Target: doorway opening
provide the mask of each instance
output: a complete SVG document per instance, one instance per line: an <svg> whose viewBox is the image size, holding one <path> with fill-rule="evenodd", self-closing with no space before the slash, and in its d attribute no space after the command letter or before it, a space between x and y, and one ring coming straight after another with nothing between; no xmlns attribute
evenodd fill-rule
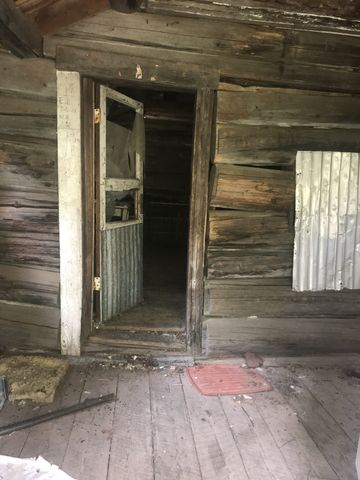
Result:
<svg viewBox="0 0 360 480"><path fill-rule="evenodd" d="M143 104L144 112L145 142L145 155L143 167L142 210L142 301L108 318L99 325L99 331L112 331L112 338L129 340L130 333L150 332L154 341L154 333L177 335L185 340L186 306L189 225L193 133L195 113L195 94L184 92L128 87L121 87L110 85L112 89L134 100ZM128 215L126 208L127 196L111 194L115 203L107 214L106 223L119 223L123 214ZM111 128L111 122L117 121L113 106L107 117L107 129ZM131 116L120 114L119 118L132 122ZM128 211L132 212L130 204ZM130 243L126 248L132 248ZM103 298L107 292L102 292Z"/></svg>

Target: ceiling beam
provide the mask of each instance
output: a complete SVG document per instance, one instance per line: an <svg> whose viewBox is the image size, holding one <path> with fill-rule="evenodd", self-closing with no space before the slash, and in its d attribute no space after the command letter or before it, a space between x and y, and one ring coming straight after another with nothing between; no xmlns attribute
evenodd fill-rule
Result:
<svg viewBox="0 0 360 480"><path fill-rule="evenodd" d="M359 36L360 28L360 0L350 2L333 0L227 0L222 2L213 0L141 0L137 10L149 13L195 17L235 22L263 24L281 26L288 28L295 28L299 30L322 31L341 33L353 33Z"/></svg>
<svg viewBox="0 0 360 480"><path fill-rule="evenodd" d="M122 12L130 12L135 11L138 6L138 0L42 0L17 0L17 4L25 14L29 16L37 26L39 30L43 35L55 33L62 28L70 25L87 17L92 16L107 10L111 9Z"/></svg>
<svg viewBox="0 0 360 480"><path fill-rule="evenodd" d="M0 5L0 42L4 48L10 51L17 56L21 58L40 56L42 55L42 37L31 21L15 4L13 0L1 0Z"/></svg>

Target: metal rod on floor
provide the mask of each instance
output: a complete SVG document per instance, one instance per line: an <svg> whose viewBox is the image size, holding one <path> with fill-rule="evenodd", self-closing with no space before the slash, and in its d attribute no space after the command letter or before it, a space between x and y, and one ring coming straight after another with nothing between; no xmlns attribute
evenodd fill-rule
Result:
<svg viewBox="0 0 360 480"><path fill-rule="evenodd" d="M58 410L48 412L42 415L32 418L20 421L15 423L0 427L0 436L6 435L16 431L31 427L50 420L54 419L100 405L106 403L114 401L116 397L114 394L109 394L97 398L87 399L81 403L58 409Z"/></svg>

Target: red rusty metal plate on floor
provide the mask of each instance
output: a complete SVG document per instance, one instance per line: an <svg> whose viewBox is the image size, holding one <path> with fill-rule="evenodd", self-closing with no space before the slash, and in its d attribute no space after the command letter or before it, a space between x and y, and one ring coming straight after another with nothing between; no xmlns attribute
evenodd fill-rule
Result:
<svg viewBox="0 0 360 480"><path fill-rule="evenodd" d="M272 386L266 381L264 377L254 370L250 370L236 365L219 364L211 365L195 366L187 368L187 372L189 377L192 382L203 395L211 396L222 395L227 395L250 394L272 390Z"/></svg>

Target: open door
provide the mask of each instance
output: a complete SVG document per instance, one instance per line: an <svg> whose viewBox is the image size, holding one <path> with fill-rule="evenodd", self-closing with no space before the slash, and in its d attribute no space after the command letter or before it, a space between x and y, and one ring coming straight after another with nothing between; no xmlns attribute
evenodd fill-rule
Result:
<svg viewBox="0 0 360 480"><path fill-rule="evenodd" d="M142 301L143 293L143 246L143 216L142 205L143 191L144 133L143 104L104 86L100 86L99 99L100 108L95 110L95 121L98 125L98 152L96 161L95 184L96 211L95 218L95 283L98 283L98 296L95 300L95 315L100 323L110 321Z"/></svg>

